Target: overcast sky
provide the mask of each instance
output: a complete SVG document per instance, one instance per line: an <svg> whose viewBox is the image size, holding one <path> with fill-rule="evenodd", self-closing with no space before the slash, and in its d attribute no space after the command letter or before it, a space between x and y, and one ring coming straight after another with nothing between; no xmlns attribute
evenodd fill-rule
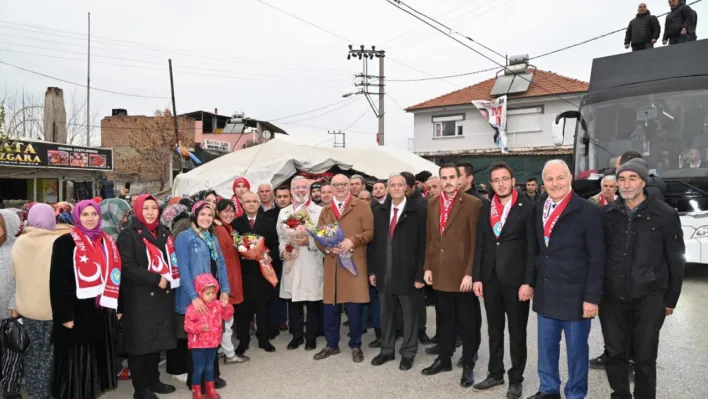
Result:
<svg viewBox="0 0 708 399"><path fill-rule="evenodd" d="M125 108L132 115L148 115L158 108L171 107L167 58L174 60L177 113L218 108L220 114L230 115L236 109L255 119L271 120L320 108L343 100L341 95L357 90L353 85L354 74L361 72L361 61L347 60L347 44L373 46L387 51L385 75L390 79L412 79L456 74L494 67L494 63L465 48L382 0L262 0L339 36L332 35L255 0L197 2L184 0L160 0L109 2L62 0L0 1L0 61L75 83L86 83L86 50L87 12L92 12L92 86L100 89L160 98L143 98L91 91L91 108L99 114L96 124L114 108ZM500 53L537 55L624 27L636 12L637 1L587 0L407 0L408 4ZM360 146L374 144L378 121L363 96L353 96L341 104L299 116L273 122L289 132L292 140L305 144L331 146L327 129L347 129L347 146ZM386 144L406 149L413 132L413 116L401 109L491 77L493 72L464 77L420 82L388 82L386 104ZM539 68L587 81L593 58L623 52L623 33L619 33L533 62ZM42 99L46 86L58 86L83 101L87 90L0 64L0 99L23 91ZM669 10L667 0L646 1L651 12L658 15ZM708 15L708 0L694 6L699 15ZM370 74L377 74L378 62L370 62ZM501 63L500 58L468 42ZM699 39L704 36L699 23Z"/></svg>

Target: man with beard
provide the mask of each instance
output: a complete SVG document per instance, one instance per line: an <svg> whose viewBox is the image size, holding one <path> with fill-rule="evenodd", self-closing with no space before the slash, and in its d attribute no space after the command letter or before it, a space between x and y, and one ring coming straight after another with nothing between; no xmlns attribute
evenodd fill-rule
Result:
<svg viewBox="0 0 708 399"><path fill-rule="evenodd" d="M432 173L428 171L422 171L415 175L415 182L416 186L423 195L425 198L426 196L426 187L425 183L432 175Z"/></svg>
<svg viewBox="0 0 708 399"><path fill-rule="evenodd" d="M324 182L321 187L321 196L322 202L321 206L324 208L325 205L330 205L334 197L334 189L330 182Z"/></svg>
<svg viewBox="0 0 708 399"><path fill-rule="evenodd" d="M352 195L356 198L358 198L359 193L364 189L365 189L365 181L363 177L360 175L356 174L350 177L350 191Z"/></svg>
<svg viewBox="0 0 708 399"><path fill-rule="evenodd" d="M443 164L438 171L445 190L439 197L430 201L428 208L426 232L427 237L424 280L435 289L441 315L440 342L440 351L438 357L431 366L422 370L422 375L432 375L452 370L451 358L454 352L459 323L465 333L463 337L463 347L464 369L460 383L464 387L471 387L474 383L474 359L479 347L479 335L481 326L477 325L475 314L480 313L478 299L472 291L473 284L472 277L476 239L476 227L482 205L480 200L461 191L458 184L459 170L452 164Z"/></svg>
<svg viewBox="0 0 708 399"><path fill-rule="evenodd" d="M548 195L544 203L538 206L534 216L537 250L534 262L529 262L527 281L533 281L534 293L533 310L537 313L538 331L538 370L540 382L539 391L528 399L560 399L559 357L561 336L565 336L569 377L565 387L565 399L584 399L588 394L588 339L592 318L597 316L602 290L605 260L605 245L601 214L599 209L573 192L571 188L572 176L565 161L555 159L547 162L542 171L542 175Z"/></svg>
<svg viewBox="0 0 708 399"><path fill-rule="evenodd" d="M403 341L400 348L401 360L399 369L405 371L411 368L418 349L418 310L420 298L418 290L424 288L423 275L423 265L425 257L427 205L407 201L405 194L406 182L402 175L393 175L388 180L390 199L374 209L374 238L369 250L373 252L369 272L370 284L378 289L381 302L382 322L382 335L381 352L371 362L375 367L395 359L395 344L396 340L395 313L401 307L403 330Z"/></svg>
<svg viewBox="0 0 708 399"><path fill-rule="evenodd" d="M320 182L313 182L310 188L310 195L311 201L320 206L322 205L321 192L322 183Z"/></svg>
<svg viewBox="0 0 708 399"><path fill-rule="evenodd" d="M324 349L314 356L314 360L321 360L340 353L339 346L342 305L346 310L349 320L349 346L352 350L352 360L358 364L365 358L361 349L361 312L362 304L369 302L366 245L373 239L373 216L369 205L357 199L349 190L349 180L346 176L339 174L332 179L332 185L335 190L333 202L323 208L317 225L321 227L337 223L346 238L335 248L318 247L325 253L323 298L324 304L324 329L327 345ZM354 273L340 265L339 255L343 255L352 261L356 269Z"/></svg>
<svg viewBox="0 0 708 399"><path fill-rule="evenodd" d="M285 186L279 186L275 191L275 200L277 205L279 209L285 208L291 204L291 196L290 189Z"/></svg>
<svg viewBox="0 0 708 399"><path fill-rule="evenodd" d="M435 198L440 195L441 189L441 184L439 176L431 176L426 182L426 189L427 195L426 197L428 201Z"/></svg>
<svg viewBox="0 0 708 399"><path fill-rule="evenodd" d="M375 203L382 204L386 199L387 194L386 183L383 181L378 181L374 183L372 188L373 192L373 199L372 204Z"/></svg>
<svg viewBox="0 0 708 399"><path fill-rule="evenodd" d="M235 207L235 217L239 217L243 215L243 206L241 203L241 198L245 193L250 191L250 184L248 180L243 177L237 177L234 181L232 187L234 195L232 196L231 200Z"/></svg>
<svg viewBox="0 0 708 399"><path fill-rule="evenodd" d="M268 303L275 293L274 287L262 275L259 262L241 257L241 263L243 284L244 300L239 309L236 320L239 343L235 353L242 357L249 347L250 340L249 325L255 313L256 318L259 347L267 352L274 352L276 348L269 342ZM244 208L244 214L240 217L233 220L232 225L237 234L255 234L264 237L266 246L272 254L278 254L278 238L274 223L266 216L260 208L257 193L247 192L241 197ZM277 270L277 255L273 260L273 268Z"/></svg>
<svg viewBox="0 0 708 399"><path fill-rule="evenodd" d="M629 356L634 360L635 370L634 398L656 399L656 363L660 331L666 317L673 314L681 291L685 264L685 248L680 220L676 211L659 198L649 196L645 190L649 179L647 162L642 159L633 159L620 166L617 172L621 198L609 205L603 216L607 247L607 261L605 265L605 287L600 305L600 321L609 359L606 365L608 381L613 391L612 398L631 399L629 379Z"/></svg>
<svg viewBox="0 0 708 399"><path fill-rule="evenodd" d="M279 208L274 200L272 185L269 183L263 183L258 186L258 193L259 199L261 203L261 207L264 211L268 211L272 209Z"/></svg>
<svg viewBox="0 0 708 399"><path fill-rule="evenodd" d="M461 190L467 194L471 195L483 201L488 199L485 195L478 193L474 185L474 168L472 164L468 162L460 162L455 165L459 171L460 175L459 184Z"/></svg>
<svg viewBox="0 0 708 399"><path fill-rule="evenodd" d="M527 356L527 328L530 300L533 295L532 281L528 280L528 263L535 261L534 203L527 200L516 191L514 174L508 165L500 162L490 165L490 184L495 194L491 201L483 203L477 230L477 243L473 270L474 292L478 297L483 298L487 317L490 356L487 379L472 388L483 391L504 385L504 339L505 317L509 322L509 335L512 366L509 370L509 386L506 398L517 399L521 397L523 377Z"/></svg>
<svg viewBox="0 0 708 399"><path fill-rule="evenodd" d="M320 314L322 306L323 276L323 258L312 237L307 232L295 233L295 228L288 228L285 223L291 215L298 214L304 215L311 221L319 220L320 213L322 208L309 199L308 193L310 189L306 178L297 175L291 182L291 188L293 203L280 211L276 226L279 238L279 245L280 255L284 261L284 265L280 287L280 298L289 301L290 323L293 338L286 348L293 351L305 343L305 350L315 350L317 332L320 327ZM304 327L305 307L307 311L306 331Z"/></svg>

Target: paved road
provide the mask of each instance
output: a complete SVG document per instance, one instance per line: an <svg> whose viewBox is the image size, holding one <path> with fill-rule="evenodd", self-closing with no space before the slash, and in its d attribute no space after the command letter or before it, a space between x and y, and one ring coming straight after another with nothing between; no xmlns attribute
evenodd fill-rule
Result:
<svg viewBox="0 0 708 399"><path fill-rule="evenodd" d="M430 377L422 376L419 370L430 365L434 358L420 350L413 369L407 372L398 371L398 360L375 368L368 363L379 351L365 348L365 362L354 364L346 347L346 337L343 336L342 354L322 361L312 361L312 352L285 350L290 337L282 334L273 343L278 350L270 355L259 349L248 350L252 360L246 364L223 366L222 372L229 385L220 392L224 399L276 398L281 399L341 399L369 397L376 395L381 398L469 398L492 399L505 398L506 387L492 392L478 393L459 387L461 369L455 368L452 372ZM708 398L708 386L704 383L708 359L708 269L689 271L676 313L666 321L662 333L658 364L658 398ZM536 330L536 318L533 312L529 324L529 348L524 397L532 395L538 389ZM610 392L604 372L591 370L589 398L609 398ZM483 326L483 343L480 349L480 360L476 368L478 381L485 377L488 353L485 322ZM591 354L600 354L603 342L598 320L594 320L591 334ZM108 399L122 399L132 397L132 388L129 382L121 382L118 391L103 396ZM187 399L192 397L183 384L163 378L165 382L170 381L178 386L178 392L165 397L176 399ZM429 332L434 330L434 311L429 307ZM566 380L565 356L561 356L561 378ZM371 333L364 336L365 347L373 338ZM319 349L325 344L321 337L318 341ZM462 353L458 349L454 361Z"/></svg>

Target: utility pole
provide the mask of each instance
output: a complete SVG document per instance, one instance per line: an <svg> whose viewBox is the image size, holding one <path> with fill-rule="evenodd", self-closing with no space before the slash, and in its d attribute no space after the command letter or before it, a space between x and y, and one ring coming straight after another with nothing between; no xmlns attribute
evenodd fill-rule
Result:
<svg viewBox="0 0 708 399"><path fill-rule="evenodd" d="M91 129L90 122L90 73L91 41L90 42L91 35L91 14L89 11L88 16L88 52L87 85L87 89L86 124L87 133L86 140L86 147L90 146L90 133Z"/></svg>
<svg viewBox="0 0 708 399"><path fill-rule="evenodd" d="M174 127L174 131L176 139L176 143L180 142L179 141L178 128L178 121L177 117L176 108L175 96L173 78L172 63L171 59L168 60L170 77L171 94L173 113Z"/></svg>
<svg viewBox="0 0 708 399"><path fill-rule="evenodd" d="M328 135L329 134L335 135L334 136L333 148L346 148L346 143L345 139L346 137L346 133L340 130L338 131L328 131ZM341 135L342 139L341 142L337 140L339 139L337 138Z"/></svg>
<svg viewBox="0 0 708 399"><path fill-rule="evenodd" d="M385 51L376 49L373 45L370 50L361 45L359 49L354 49L352 45L349 45L348 59L357 58L363 61L361 74L355 76L362 79L360 83L355 83L355 87L361 88L356 94L364 94L378 119L378 126L377 143L383 147L385 140L384 134L385 124L385 84L384 65ZM378 75L369 75L368 68L368 61L375 58L379 58L379 68ZM378 110L375 105L371 95L378 95ZM372 86L378 87L377 92L370 92L368 88ZM378 78L378 84L374 83L370 83L370 79Z"/></svg>

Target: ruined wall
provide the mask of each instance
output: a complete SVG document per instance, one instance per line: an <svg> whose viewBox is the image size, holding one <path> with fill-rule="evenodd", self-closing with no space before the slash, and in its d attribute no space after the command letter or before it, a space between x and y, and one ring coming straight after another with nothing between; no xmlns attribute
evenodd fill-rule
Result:
<svg viewBox="0 0 708 399"><path fill-rule="evenodd" d="M67 129L66 125L67 121L63 90L55 87L48 87L45 93L43 126L44 132L44 141L60 143L67 143Z"/></svg>

